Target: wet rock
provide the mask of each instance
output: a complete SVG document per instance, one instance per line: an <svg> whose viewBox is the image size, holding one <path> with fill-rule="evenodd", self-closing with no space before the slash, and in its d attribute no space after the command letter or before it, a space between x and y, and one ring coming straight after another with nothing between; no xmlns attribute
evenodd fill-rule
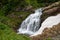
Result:
<svg viewBox="0 0 60 40"><path fill-rule="evenodd" d="M58 12L59 11L60 12L59 8L60 10L60 7L55 7L53 8L45 11L42 13L50 14L54 13L54 14Z"/></svg>
<svg viewBox="0 0 60 40"><path fill-rule="evenodd" d="M43 11L50 9L54 7L56 7L60 6L60 1L56 2L48 6L43 8Z"/></svg>
<svg viewBox="0 0 60 40"><path fill-rule="evenodd" d="M40 35L34 36L30 38L33 40L46 40L44 39L48 40L46 39L51 38L51 40L56 40L54 39L59 40L60 40L60 35L59 37L60 33L59 34L60 30L60 23L57 25L55 25L51 28L45 28L42 34Z"/></svg>
<svg viewBox="0 0 60 40"><path fill-rule="evenodd" d="M43 8L43 13L51 15L52 14L54 14L60 12L60 1L56 2L48 6Z"/></svg>
<svg viewBox="0 0 60 40"><path fill-rule="evenodd" d="M60 28L60 23L57 25L55 25L51 28L46 28L41 35L39 35L31 37L32 40L46 40L44 39L48 40L46 39L51 38L51 40L60 40L60 36L59 37L59 38L56 36L60 35ZM43 13L41 17L41 22L42 20L41 24L47 17L56 15L60 13L60 0L59 2L53 3L54 4L47 6L49 7L45 7L43 10Z"/></svg>

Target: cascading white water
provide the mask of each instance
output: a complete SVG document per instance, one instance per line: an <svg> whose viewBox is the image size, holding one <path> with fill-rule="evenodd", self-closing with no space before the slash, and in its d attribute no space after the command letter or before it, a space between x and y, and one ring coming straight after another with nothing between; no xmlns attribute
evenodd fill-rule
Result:
<svg viewBox="0 0 60 40"><path fill-rule="evenodd" d="M27 34L31 35L35 33L37 30L38 32L38 30L40 26L40 17L42 14L42 8L41 8L34 11L36 12L30 15L22 22L21 26L18 30L18 34Z"/></svg>
<svg viewBox="0 0 60 40"><path fill-rule="evenodd" d="M41 34L42 34L42 33L45 28L50 28L54 26L52 25L58 25L56 24L60 23L60 14L59 14L55 16L51 16L49 17L44 21L43 22L41 25L41 28L40 25L40 20L41 22L40 18L42 14L42 8L38 9L35 11L36 12L30 15L22 22L21 26L18 30L18 34L29 34L31 36L29 37L35 36Z"/></svg>
<svg viewBox="0 0 60 40"><path fill-rule="evenodd" d="M34 34L29 37L36 36L42 34L43 30L46 28L51 28L55 25L59 24L60 22L60 14L59 14L55 16L51 16L49 17L44 21L43 22L41 25L40 29Z"/></svg>

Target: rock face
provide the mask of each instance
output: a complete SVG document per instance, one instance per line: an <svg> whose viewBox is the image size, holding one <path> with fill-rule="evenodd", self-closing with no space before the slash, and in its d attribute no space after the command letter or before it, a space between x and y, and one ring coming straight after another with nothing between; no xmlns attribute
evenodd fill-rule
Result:
<svg viewBox="0 0 60 40"><path fill-rule="evenodd" d="M49 38L52 40L60 40L60 35L59 37L60 33L60 23L58 24L51 27L53 28L45 28L41 35L40 34L35 36L32 36L31 39L34 40L47 40ZM42 22L41 23L47 18L50 16L54 16L60 13L60 0L59 2L53 3L54 4L47 6L49 7L45 7L43 10L43 13L41 17ZM54 18L53 20L55 20ZM53 21L52 20L52 22L53 22ZM47 27L48 27L48 26L47 25Z"/></svg>
<svg viewBox="0 0 60 40"><path fill-rule="evenodd" d="M38 35L30 38L32 38L32 40L47 40L48 38L51 38L51 40L55 40L54 38L58 39L59 40L60 39L60 36L59 35L60 35L60 23L58 25L54 25L52 28L45 28L43 32L41 35ZM58 38L59 37L59 38Z"/></svg>
<svg viewBox="0 0 60 40"><path fill-rule="evenodd" d="M50 9L54 7L56 7L60 6L60 1L56 2L48 6L43 8L44 11Z"/></svg>
<svg viewBox="0 0 60 40"><path fill-rule="evenodd" d="M41 35L44 29L47 28L52 28L53 25L58 25L56 24L60 23L60 14L57 14L59 15L49 17L44 21L43 22L41 25L40 29L34 34L31 36L35 36L40 34Z"/></svg>
<svg viewBox="0 0 60 40"><path fill-rule="evenodd" d="M53 8L43 12L44 13L50 14L60 12L60 7L55 7Z"/></svg>
<svg viewBox="0 0 60 40"><path fill-rule="evenodd" d="M56 2L48 6L43 8L43 14L41 16L41 24L47 17L56 15L60 13L60 1L59 1L57 2Z"/></svg>
<svg viewBox="0 0 60 40"><path fill-rule="evenodd" d="M43 8L43 13L51 14L54 13L54 14L60 12L60 0L59 2L53 3L53 4Z"/></svg>

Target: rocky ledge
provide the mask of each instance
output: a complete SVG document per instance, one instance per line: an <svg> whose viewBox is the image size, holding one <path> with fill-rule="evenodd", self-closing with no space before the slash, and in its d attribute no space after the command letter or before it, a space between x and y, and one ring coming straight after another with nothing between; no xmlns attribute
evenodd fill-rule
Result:
<svg viewBox="0 0 60 40"><path fill-rule="evenodd" d="M55 25L51 28L45 28L42 34L40 35L34 36L30 38L33 40L49 40L47 39L52 40L60 40L60 23L57 25ZM41 17L41 23L47 18L50 16L52 16L56 15L60 13L60 0L59 2L53 3L54 4L47 6L49 7L45 7L43 10L43 13Z"/></svg>
<svg viewBox="0 0 60 40"><path fill-rule="evenodd" d="M60 40L60 35L59 37L60 33L60 23L57 25L55 25L51 28L45 28L42 34L40 35L38 35L30 38L32 38L32 40L47 40L49 38L52 40L56 40L53 38L57 38L55 39Z"/></svg>

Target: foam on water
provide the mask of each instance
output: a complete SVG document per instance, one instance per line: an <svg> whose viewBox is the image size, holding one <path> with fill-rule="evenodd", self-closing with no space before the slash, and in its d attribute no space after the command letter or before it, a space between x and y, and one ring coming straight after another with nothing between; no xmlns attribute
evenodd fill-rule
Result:
<svg viewBox="0 0 60 40"><path fill-rule="evenodd" d="M59 14L55 16L51 16L46 19L41 25L40 29L34 34L29 37L35 36L41 34L42 34L43 30L46 28L52 28L54 24L55 25L56 25L60 23L60 14Z"/></svg>
<svg viewBox="0 0 60 40"><path fill-rule="evenodd" d="M34 11L36 12L30 15L22 22L21 26L18 30L18 34L27 34L31 35L35 33L37 30L38 32L38 30L40 27L40 17L42 14L42 8L41 8Z"/></svg>
<svg viewBox="0 0 60 40"><path fill-rule="evenodd" d="M18 32L18 34L27 34L31 36L29 37L35 36L41 34L42 34L42 33L45 28L50 28L54 26L52 25L58 25L56 24L60 23L60 14L59 14L55 16L51 16L49 17L44 21L43 22L41 25L41 26L40 28L40 23L41 19L40 18L42 14L42 8L41 8L34 11L36 12L30 15L24 20L20 26L21 27L17 30Z"/></svg>

